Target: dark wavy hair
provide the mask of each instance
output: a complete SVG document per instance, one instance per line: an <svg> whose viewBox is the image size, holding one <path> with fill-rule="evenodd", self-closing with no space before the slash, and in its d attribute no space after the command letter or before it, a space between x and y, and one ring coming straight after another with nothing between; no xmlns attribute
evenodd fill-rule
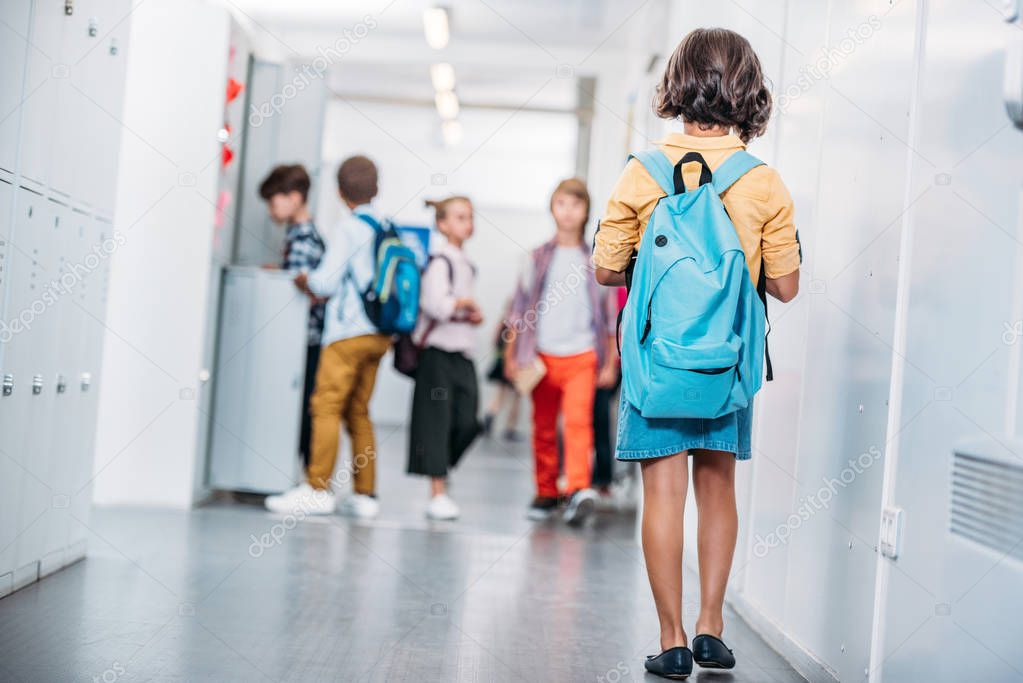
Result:
<svg viewBox="0 0 1023 683"><path fill-rule="evenodd" d="M308 194L311 184L310 178L305 168L301 165L278 165L272 171L262 182L258 191L261 198L268 201L274 194L287 194L293 191L297 191L301 194L303 202L308 201Z"/></svg>
<svg viewBox="0 0 1023 683"><path fill-rule="evenodd" d="M771 113L772 97L766 86L760 61L747 40L736 32L721 28L701 29L691 32L683 39L670 58L653 102L654 111L660 118L673 119L679 117L706 129L718 125L735 129L744 143L764 133Z"/></svg>

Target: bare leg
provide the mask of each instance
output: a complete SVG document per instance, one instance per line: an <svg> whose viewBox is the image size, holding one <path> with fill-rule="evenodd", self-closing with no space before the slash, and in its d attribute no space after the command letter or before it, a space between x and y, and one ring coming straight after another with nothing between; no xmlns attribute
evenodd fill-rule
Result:
<svg viewBox="0 0 1023 683"><path fill-rule="evenodd" d="M644 496L642 527L642 544L650 583L660 624L660 642L662 651L673 647L687 645L687 639L682 623L682 583L683 517L688 484L688 463L685 453L641 461Z"/></svg>
<svg viewBox="0 0 1023 683"><path fill-rule="evenodd" d="M515 389L509 388L507 390L510 395L510 406L507 418L507 428L514 429L517 425L519 418L521 400L521 396Z"/></svg>
<svg viewBox="0 0 1023 683"><path fill-rule="evenodd" d="M430 481L431 483L431 497L434 497L438 495L446 494L447 487L446 486L446 479L443 477L432 477Z"/></svg>
<svg viewBox="0 0 1023 683"><path fill-rule="evenodd" d="M501 410L507 390L507 386L503 384L500 384L494 393L486 410L486 414L491 415L497 415Z"/></svg>
<svg viewBox="0 0 1023 683"><path fill-rule="evenodd" d="M725 593L736 543L738 522L734 486L735 460L733 454L729 452L693 449L692 453L693 461L693 483L698 512L698 550L701 591L701 608L696 624L696 634L704 633L720 637L724 626L722 612Z"/></svg>

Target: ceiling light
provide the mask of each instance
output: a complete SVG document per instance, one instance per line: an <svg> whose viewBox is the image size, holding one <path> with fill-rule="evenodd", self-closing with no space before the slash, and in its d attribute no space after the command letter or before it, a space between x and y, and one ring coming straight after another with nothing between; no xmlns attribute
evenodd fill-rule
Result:
<svg viewBox="0 0 1023 683"><path fill-rule="evenodd" d="M454 92L448 91L435 93L435 104L440 117L445 120L450 120L456 118L459 112L459 102L457 97Z"/></svg>
<svg viewBox="0 0 1023 683"><path fill-rule="evenodd" d="M455 84L455 76L453 67L448 63L437 63L431 65L430 70L431 78L435 91L441 92L454 90Z"/></svg>
<svg viewBox="0 0 1023 683"><path fill-rule="evenodd" d="M450 147L456 146L461 143L462 135L462 128L461 123L457 120L447 120L442 122L442 133L445 144Z"/></svg>
<svg viewBox="0 0 1023 683"><path fill-rule="evenodd" d="M423 15L423 22L425 35L427 43L434 49L442 49L447 46L449 39L449 29L448 12L446 8L442 7L432 7L424 10Z"/></svg>

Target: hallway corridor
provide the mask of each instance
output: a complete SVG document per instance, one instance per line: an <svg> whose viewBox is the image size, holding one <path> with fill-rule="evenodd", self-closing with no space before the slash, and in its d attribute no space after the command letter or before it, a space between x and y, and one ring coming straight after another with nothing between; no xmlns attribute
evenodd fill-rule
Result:
<svg viewBox="0 0 1023 683"><path fill-rule="evenodd" d="M89 522L89 558L0 601L0 681L39 681L239 681L621 681L658 680L643 671L643 657L657 651L657 624L631 516L604 512L579 531L554 521L535 524L524 519L532 485L528 448L481 440L469 454L452 487L463 506L462 522L429 524L422 518L423 486L403 473L403 431L381 427L381 516L373 522L355 522L338 515L293 523L272 516L257 505L213 504L189 512L97 509ZM728 610L725 635L739 662L733 673L695 672L690 680L783 683L804 680L736 616ZM687 577L686 627L695 620L698 593L695 575ZM280 541L256 542L264 534L277 535Z"/></svg>

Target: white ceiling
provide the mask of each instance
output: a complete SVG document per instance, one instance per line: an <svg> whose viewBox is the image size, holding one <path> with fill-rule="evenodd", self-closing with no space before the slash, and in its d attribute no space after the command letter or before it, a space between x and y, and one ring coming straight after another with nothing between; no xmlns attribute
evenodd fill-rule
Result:
<svg viewBox="0 0 1023 683"><path fill-rule="evenodd" d="M222 0L247 27L262 54L268 58L306 61L341 41L349 48L340 58L332 58L330 85L338 93L431 102L433 95L428 65L444 60L454 65L457 82L456 90L464 105L481 104L566 109L576 106L576 76L595 73L601 63L620 59L621 49L647 0L452 0L433 2L426 0ZM446 48L434 51L425 42L422 19L424 8L443 5L449 9L451 40Z"/></svg>
<svg viewBox="0 0 1023 683"><path fill-rule="evenodd" d="M380 25L375 31L423 44L422 11L429 6L448 6L453 46L460 42L535 43L536 49L548 49L555 53L558 47L592 48L619 44L623 32L618 30L629 17L645 3L641 0L622 0L615 2L604 0L450 0L435 2L424 0L290 0L224 0L228 4L270 30L321 30L327 33L338 33L370 16Z"/></svg>

